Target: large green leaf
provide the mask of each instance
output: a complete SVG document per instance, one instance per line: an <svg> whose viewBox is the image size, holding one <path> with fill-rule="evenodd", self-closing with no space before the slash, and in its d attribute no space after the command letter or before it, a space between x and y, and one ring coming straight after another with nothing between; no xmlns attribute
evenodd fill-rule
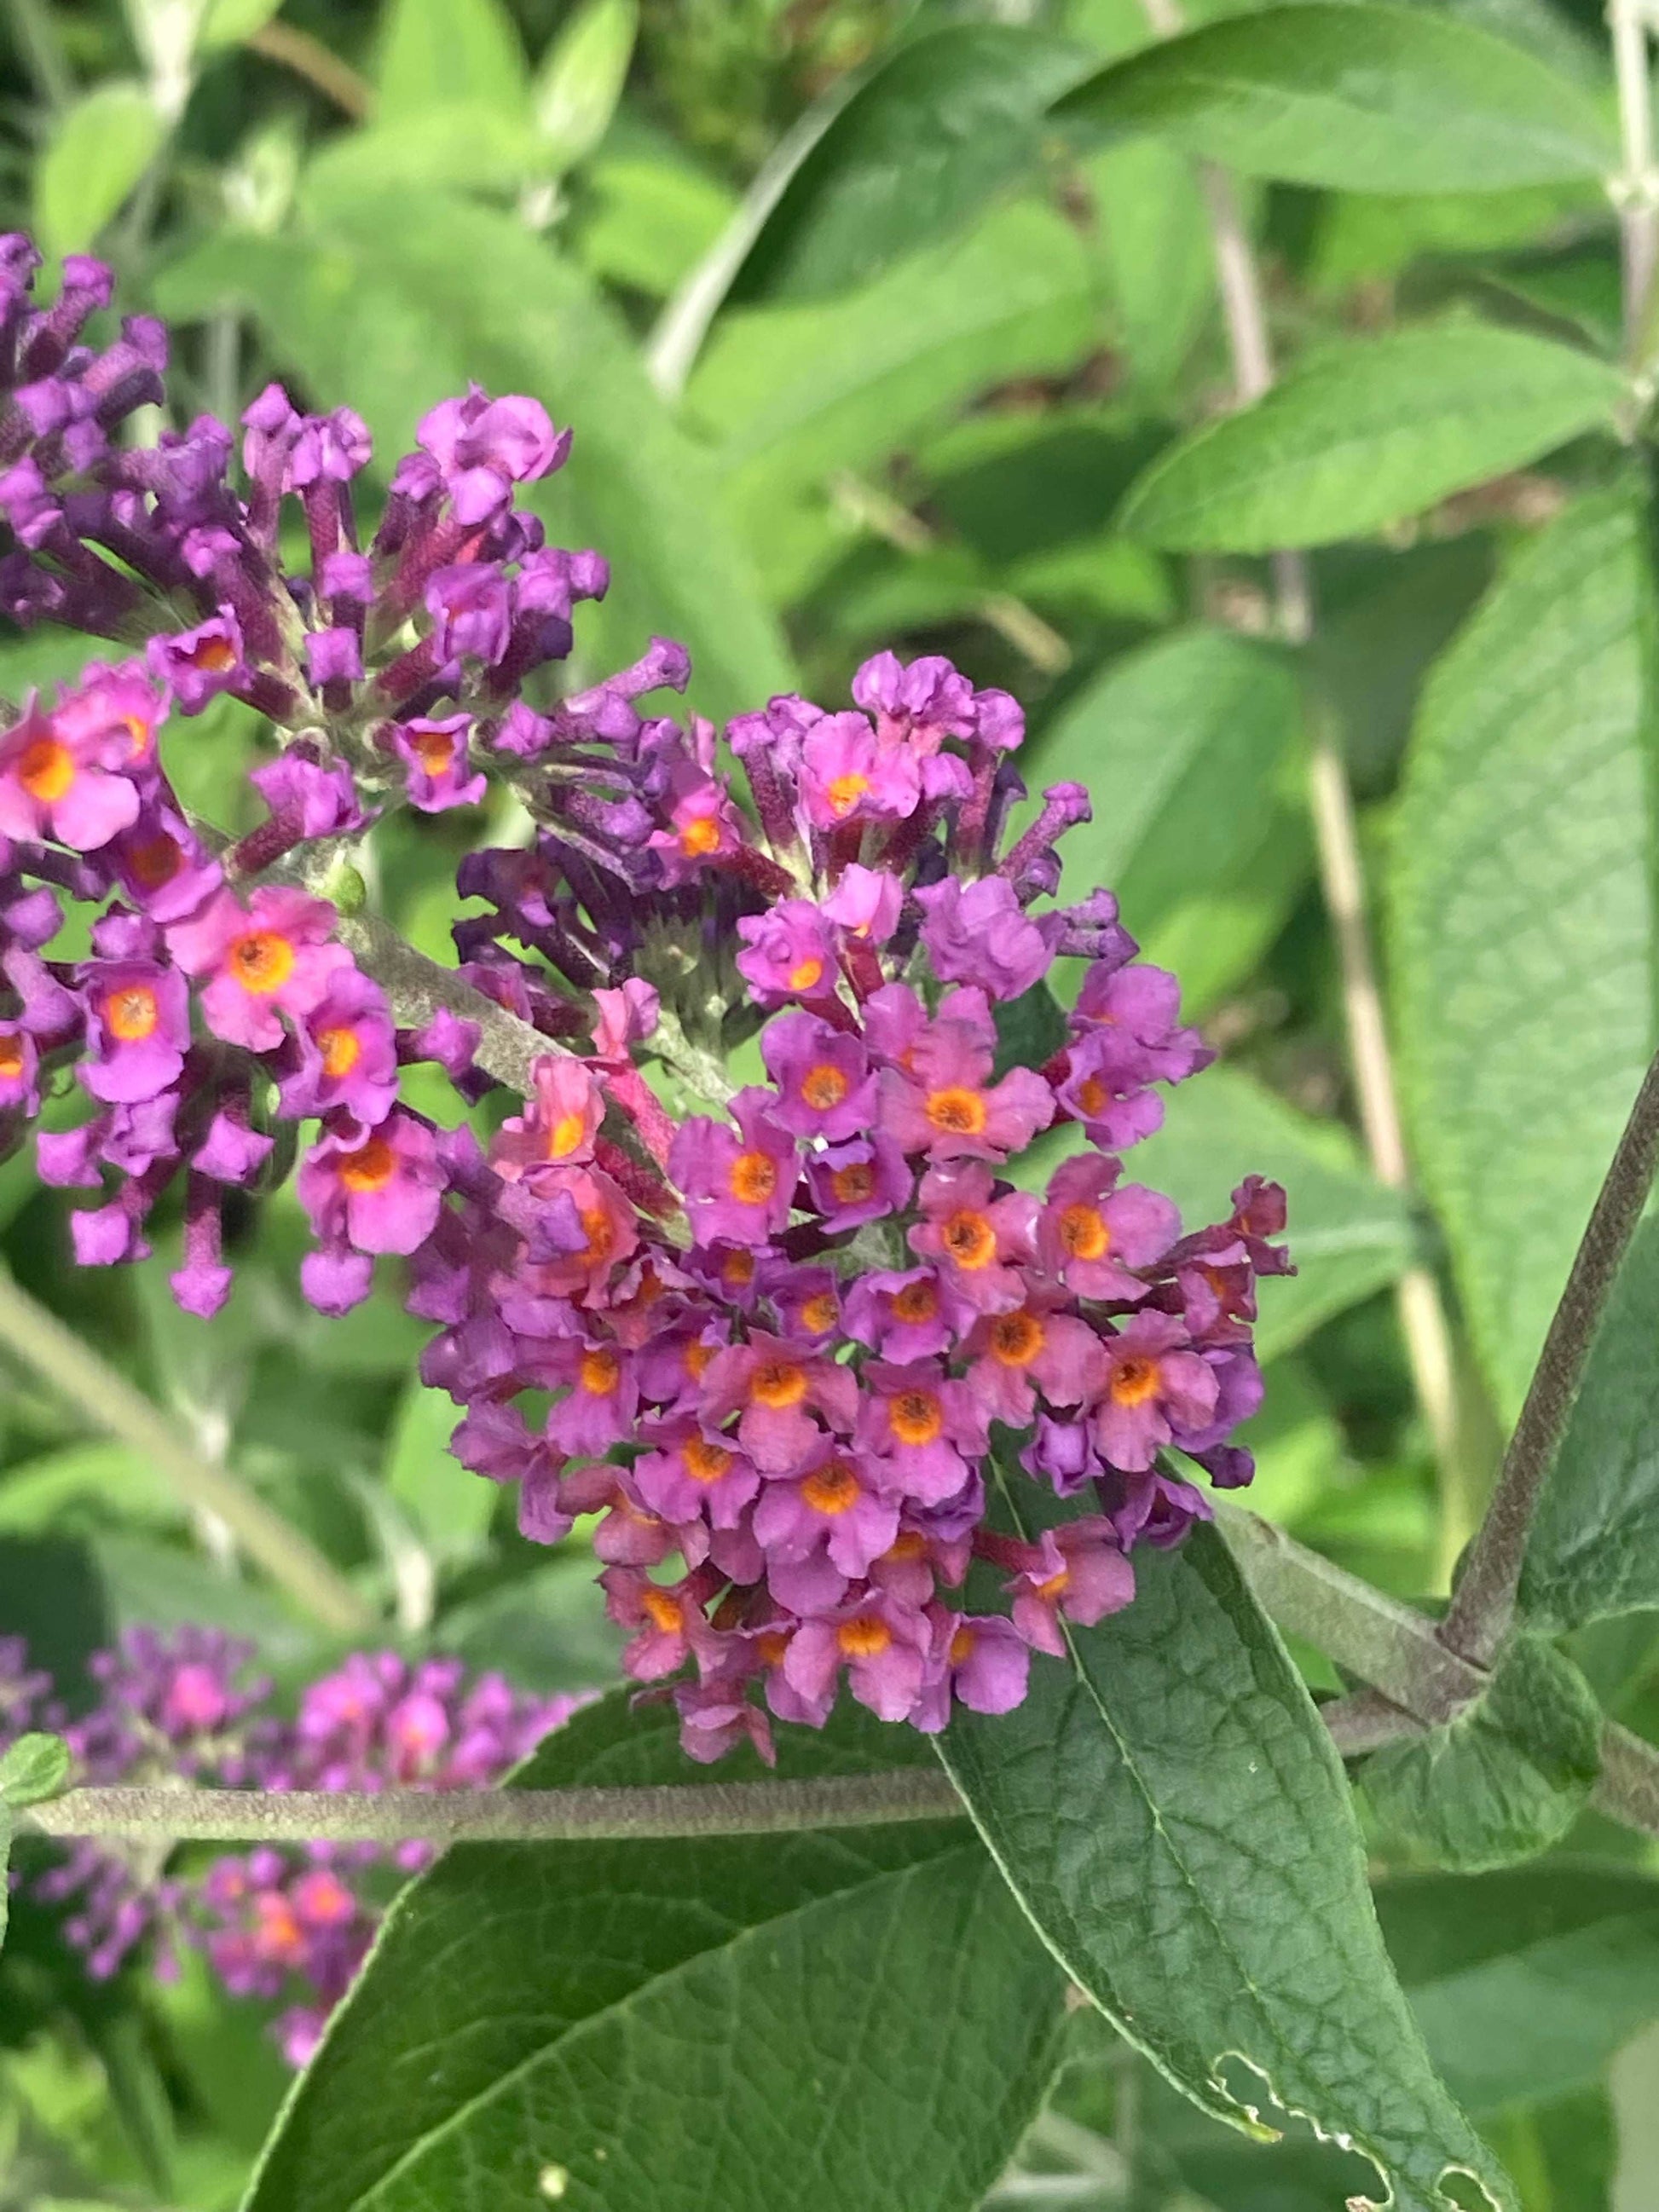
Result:
<svg viewBox="0 0 1659 2212"><path fill-rule="evenodd" d="M1437 2079L1386 1959L1340 1765L1295 1669L1218 1534L1202 1528L1181 1552L1137 1561L1136 1601L1091 1630L1070 1630L1067 1662L1036 1667L1024 1705L994 1719L962 1712L940 1740L940 1753L1017 1896L1072 1977L1191 2100L1218 2117L1255 2124L1257 2098L1310 2118L1375 2160L1399 2212L1448 2212L1449 2174L1476 2179L1494 2204L1512 2203L1502 2176ZM1022 1522L1039 1509L1035 1492L1022 1484L1012 1508Z"/></svg>
<svg viewBox="0 0 1659 2212"><path fill-rule="evenodd" d="M1182 149L1156 139L1140 139L1102 149L1083 166L1093 201L1097 249L1107 279L1115 330L1133 379L1149 395L1158 394L1171 382L1215 308L1214 253L1208 217L1194 163Z"/></svg>
<svg viewBox="0 0 1659 2212"><path fill-rule="evenodd" d="M989 196L1035 165L1043 112L1087 68L1087 55L1072 42L1014 24L961 22L945 26L900 47L852 93L799 164L755 239L732 288L735 299L819 295L865 283L901 257L960 228Z"/></svg>
<svg viewBox="0 0 1659 2212"><path fill-rule="evenodd" d="M1614 2051L1659 2012L1659 1882L1601 1863L1561 1860L1475 1878L1433 1874L1391 1879L1378 1887L1376 1903L1388 1947L1437 2064L1461 2102L1481 2113L1527 2099L1551 2096L1592 2081Z"/></svg>
<svg viewBox="0 0 1659 2212"><path fill-rule="evenodd" d="M1618 161L1612 131L1601 109L1580 87L1511 43L1434 9L1313 1L1217 21L1102 70L1058 102L1057 119L1088 137L1144 131L1182 136L1202 154L1254 174L1348 191L1395 192L1490 191L1565 178L1605 176Z"/></svg>
<svg viewBox="0 0 1659 2212"><path fill-rule="evenodd" d="M51 257L90 249L159 153L167 129L150 94L140 84L110 79L81 97L56 119L34 175L34 222L41 248Z"/></svg>
<svg viewBox="0 0 1659 2212"><path fill-rule="evenodd" d="M1585 352L1527 333L1462 319L1334 347L1308 361L1256 404L1184 438L1156 463L1131 493L1120 518L1125 532L1170 550L1261 551L1348 538L1415 514L1446 495L1523 465L1610 418L1625 387L1616 370Z"/></svg>
<svg viewBox="0 0 1659 2212"><path fill-rule="evenodd" d="M1483 1872L1533 1856L1565 1838L1585 1805L1600 1769L1601 1708L1583 1674L1564 1655L1537 1636L1522 1636L1504 1649L1489 1685L1468 1708L1432 1729L1397 1738L1368 1759L1362 1771L1366 1793L1387 1829L1438 1864L1462 1872Z"/></svg>
<svg viewBox="0 0 1659 2212"><path fill-rule="evenodd" d="M828 517L824 489L838 472L870 466L987 387L1013 377L1067 369L1088 352L1098 337L1100 282L1084 243L1061 217L1044 206L1021 204L996 212L964 240L918 256L860 291L834 301L738 311L720 319L688 392L689 412L720 441L727 501L780 599L846 541ZM788 532L793 517L802 544L793 570Z"/></svg>
<svg viewBox="0 0 1659 2212"><path fill-rule="evenodd" d="M506 0L393 0L384 15L376 75L376 115L380 122L395 123L454 104L471 104L502 112L525 109L528 66Z"/></svg>
<svg viewBox="0 0 1659 2212"><path fill-rule="evenodd" d="M157 288L166 312L198 314L219 297L238 298L259 318L279 358L302 371L313 399L355 404L368 421L384 459L407 449L421 413L474 378L494 391L534 393L577 433L569 464L531 500L561 543L597 544L614 562L613 586L602 607L580 611L577 632L598 672L637 657L653 631L681 638L693 653L693 697L709 714L729 715L790 684L790 666L778 629L761 605L753 574L719 514L711 469L650 390L625 330L586 277L507 216L433 195L318 194L310 232L279 240L222 237L167 271Z"/></svg>
<svg viewBox="0 0 1659 2212"><path fill-rule="evenodd" d="M1445 1227L1472 1329L1501 1412L1514 1418L1593 1200L1649 1056L1653 1029L1654 897L1650 885L1650 580L1638 507L1614 492L1584 501L1520 553L1432 673L1413 738L1393 843L1396 1020L1419 1172Z"/></svg>
<svg viewBox="0 0 1659 2212"><path fill-rule="evenodd" d="M965 1823L951 1821L758 1838L454 1849L397 1904L373 1958L286 2110L250 2199L250 2212L397 2212L441 2204L450 2212L490 2212L553 2197L579 2212L775 2212L781 2180L825 2212L970 2212L1007 2159L1047 2086L1061 2015L1061 1982ZM520 1774L527 1785L628 1784L686 1780L671 1710L632 1711L620 1693L575 1717ZM785 1730L781 1771L841 1773L928 1755L915 1735L855 1720L820 1737Z"/></svg>
<svg viewBox="0 0 1659 2212"><path fill-rule="evenodd" d="M1197 629L1177 634L1109 665L1036 739L1021 767L1034 788L1059 779L1082 781L1097 794L1093 820L1069 833L1062 846L1065 896L1079 899L1103 884L1115 890L1126 922L1153 959L1181 964L1164 939L1186 938L1207 961L1202 1005L1245 973L1230 957L1233 945L1206 944L1218 901L1260 895L1278 917L1304 878L1310 856L1305 839L1285 848L1291 863L1287 879L1264 876L1260 862L1274 830L1287 815L1299 822L1301 808L1285 795L1302 720L1297 684L1285 656L1230 633ZM1248 956L1261 948L1243 930Z"/></svg>
<svg viewBox="0 0 1659 2212"><path fill-rule="evenodd" d="M1659 1337L1659 1219L1650 1218L1639 1226L1603 1315L1583 1385L1542 1492L1528 1540L1521 1588L1522 1604L1530 1617L1546 1627L1569 1628L1601 1617L1659 1605L1659 1366L1653 1350Z"/></svg>

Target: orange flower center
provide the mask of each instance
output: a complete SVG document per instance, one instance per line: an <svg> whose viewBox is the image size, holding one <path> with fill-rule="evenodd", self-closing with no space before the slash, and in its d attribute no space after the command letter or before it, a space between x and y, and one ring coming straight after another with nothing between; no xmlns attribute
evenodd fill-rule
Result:
<svg viewBox="0 0 1659 2212"><path fill-rule="evenodd" d="M838 1202L846 1205L862 1204L874 1194L876 1180L873 1166L867 1163L860 1163L832 1171L830 1179L833 1193Z"/></svg>
<svg viewBox="0 0 1659 2212"><path fill-rule="evenodd" d="M732 1464L733 1455L728 1450L702 1438L695 1437L685 1443L681 1455L686 1471L692 1480L701 1484L710 1485L718 1482Z"/></svg>
<svg viewBox="0 0 1659 2212"><path fill-rule="evenodd" d="M574 1112L562 1116L550 1128L547 1142L547 1157L553 1161L567 1158L582 1144L586 1133L586 1119L581 1114Z"/></svg>
<svg viewBox="0 0 1659 2212"><path fill-rule="evenodd" d="M1089 1262L1103 1258L1110 1249L1111 1238L1109 1227L1100 1209L1082 1202L1066 1206L1060 1216L1059 1224L1060 1240L1065 1250L1073 1257Z"/></svg>
<svg viewBox="0 0 1659 2212"><path fill-rule="evenodd" d="M610 1255L615 1239L614 1226L607 1212L601 1206L580 1209L580 1218L586 1240L583 1256L592 1261L602 1260Z"/></svg>
<svg viewBox="0 0 1659 2212"><path fill-rule="evenodd" d="M803 1326L811 1334L823 1334L833 1328L839 1316L838 1303L833 1292L823 1291L806 1300L801 1308L800 1319Z"/></svg>
<svg viewBox="0 0 1659 2212"><path fill-rule="evenodd" d="M337 1172L347 1190L359 1194L376 1192L385 1188L396 1172L397 1157L391 1145L380 1136L371 1136L361 1147L338 1156Z"/></svg>
<svg viewBox="0 0 1659 2212"><path fill-rule="evenodd" d="M773 1409L786 1409L800 1404L806 1395L808 1384L805 1370L797 1364L781 1360L764 1362L755 1371L750 1384L750 1401Z"/></svg>
<svg viewBox="0 0 1659 2212"><path fill-rule="evenodd" d="M753 1254L739 1249L728 1253L722 1261L720 1272L722 1280L729 1288L746 1288L753 1280L756 1270L756 1263Z"/></svg>
<svg viewBox="0 0 1659 2212"><path fill-rule="evenodd" d="M1069 1568L1063 1567L1056 1573L1035 1587L1035 1595L1044 1602L1051 1605L1056 1603L1067 1589L1070 1579Z"/></svg>
<svg viewBox="0 0 1659 2212"><path fill-rule="evenodd" d="M120 718L120 724L127 731L130 742L130 756L136 759L143 757L149 750L153 732L149 725L138 715L131 714Z"/></svg>
<svg viewBox="0 0 1659 2212"><path fill-rule="evenodd" d="M1160 1371L1156 1359L1142 1357L1131 1357L1116 1369L1110 1383L1110 1395L1117 1404L1127 1407L1139 1406L1157 1395L1160 1384Z"/></svg>
<svg viewBox="0 0 1659 2212"><path fill-rule="evenodd" d="M979 1093L963 1086L949 1086L929 1093L925 1105L926 1118L936 1131L945 1134L977 1136L984 1131L988 1117L984 1099Z"/></svg>
<svg viewBox="0 0 1659 2212"><path fill-rule="evenodd" d="M16 1032L0 1033L0 1080L15 1081L21 1078L24 1067L24 1050L21 1034Z"/></svg>
<svg viewBox="0 0 1659 2212"><path fill-rule="evenodd" d="M892 1632L884 1622L874 1615L861 1614L841 1624L836 1632L836 1641L841 1652L850 1660L878 1656L887 1649L892 1641Z"/></svg>
<svg viewBox="0 0 1659 2212"><path fill-rule="evenodd" d="M614 1392L620 1380L621 1370L620 1364L615 1354L607 1350L596 1350L586 1352L581 1360L579 1373L580 1387L589 1395L605 1396Z"/></svg>
<svg viewBox="0 0 1659 2212"><path fill-rule="evenodd" d="M964 1623L957 1627L951 1638L948 1649L948 1662L954 1667L962 1667L970 1656L977 1641L975 1631Z"/></svg>
<svg viewBox="0 0 1659 2212"><path fill-rule="evenodd" d="M155 992L148 987L133 984L109 993L103 1001L103 1016L112 1035L120 1042L142 1042L152 1035L159 1024L160 1012Z"/></svg>
<svg viewBox="0 0 1659 2212"><path fill-rule="evenodd" d="M641 1596L641 1610L660 1632L672 1633L680 1630L684 1626L681 1602L669 1593L653 1586L647 1586Z"/></svg>
<svg viewBox="0 0 1659 2212"><path fill-rule="evenodd" d="M768 1153L758 1150L750 1150L739 1153L732 1164L728 1177L730 1191L743 1204L761 1205L770 1200L777 1190L778 1173L776 1163Z"/></svg>
<svg viewBox="0 0 1659 2212"><path fill-rule="evenodd" d="M152 891L170 881L181 867L184 857L181 848L172 836L163 832L131 848L128 860L134 880L142 890Z"/></svg>
<svg viewBox="0 0 1659 2212"><path fill-rule="evenodd" d="M800 1497L813 1510L826 1516L839 1516L855 1504L861 1487L853 1469L844 1462L834 1460L802 1480Z"/></svg>
<svg viewBox="0 0 1659 2212"><path fill-rule="evenodd" d="M1100 1079L1092 1075L1085 1079L1079 1087L1078 1098L1085 1115L1092 1118L1099 1115L1109 1102L1110 1094Z"/></svg>
<svg viewBox="0 0 1659 2212"><path fill-rule="evenodd" d="M901 1533L884 1557L888 1563L908 1564L924 1559L927 1552L927 1540L919 1531L908 1530Z"/></svg>
<svg viewBox="0 0 1659 2212"><path fill-rule="evenodd" d="M327 1028L318 1034L317 1042L321 1054L324 1073L331 1079L338 1079L350 1073L362 1057L362 1043L356 1031L348 1024Z"/></svg>
<svg viewBox="0 0 1659 2212"><path fill-rule="evenodd" d="M1006 1366L1020 1369L1029 1364L1042 1351L1047 1333L1041 1320L1032 1313L1024 1310L998 1317L990 1330L989 1346L994 1359Z"/></svg>
<svg viewBox="0 0 1659 2212"><path fill-rule="evenodd" d="M954 1263L963 1271L976 1272L991 1264L996 1256L996 1236L992 1224L984 1214L963 1208L949 1216L944 1226L943 1242Z"/></svg>
<svg viewBox="0 0 1659 2212"><path fill-rule="evenodd" d="M799 993L806 993L814 989L821 981L824 971L824 964L822 959L815 956L810 956L790 969L788 979L791 989Z"/></svg>
<svg viewBox="0 0 1659 2212"><path fill-rule="evenodd" d="M848 1095L850 1087L848 1077L841 1069L831 1063L817 1064L809 1069L800 1085L800 1094L805 1103L816 1112L826 1112L842 1103Z"/></svg>
<svg viewBox="0 0 1659 2212"><path fill-rule="evenodd" d="M907 1285L892 1298L891 1310L894 1317L908 1325L923 1324L934 1319L939 1312L938 1291L931 1281L921 1280Z"/></svg>
<svg viewBox="0 0 1659 2212"><path fill-rule="evenodd" d="M943 1410L937 1396L926 1390L909 1390L898 1393L890 1403L889 1419L893 1432L904 1445L915 1447L928 1444L940 1435L944 1424Z"/></svg>
<svg viewBox="0 0 1659 2212"><path fill-rule="evenodd" d="M256 1944L262 1959L274 1963L289 1964L298 1959L303 1949L304 1938L297 1919L287 1899L267 1893L258 1899L256 1908L258 1921Z"/></svg>
<svg viewBox="0 0 1659 2212"><path fill-rule="evenodd" d="M213 673L223 673L234 667L237 659L235 650L228 639L218 636L211 636L198 642L189 653L190 665L199 670Z"/></svg>
<svg viewBox="0 0 1659 2212"><path fill-rule="evenodd" d="M788 1649L790 1638L787 1632L774 1630L763 1632L756 1638L756 1648L763 1662L767 1667L775 1668L781 1664Z"/></svg>
<svg viewBox="0 0 1659 2212"><path fill-rule="evenodd" d="M686 1346L684 1355L684 1365L693 1380L700 1380L715 1355L716 1347L696 1340Z"/></svg>
<svg viewBox="0 0 1659 2212"><path fill-rule="evenodd" d="M697 815L686 823L681 830L679 840L683 852L690 858L702 857L715 850L719 845L720 834L719 824L712 815Z"/></svg>
<svg viewBox="0 0 1659 2212"><path fill-rule="evenodd" d="M871 787L869 779L860 773L852 772L833 779L827 787L826 794L830 811L840 820L851 812Z"/></svg>
<svg viewBox="0 0 1659 2212"><path fill-rule="evenodd" d="M235 939L230 949L230 968L239 984L252 996L268 996L278 990L288 979L295 963L295 950L290 940L278 933L255 931Z"/></svg>
<svg viewBox="0 0 1659 2212"><path fill-rule="evenodd" d="M32 741L24 750L18 763L18 776L25 791L40 804L49 804L64 796L74 781L76 769L70 749L59 740L44 735Z"/></svg>

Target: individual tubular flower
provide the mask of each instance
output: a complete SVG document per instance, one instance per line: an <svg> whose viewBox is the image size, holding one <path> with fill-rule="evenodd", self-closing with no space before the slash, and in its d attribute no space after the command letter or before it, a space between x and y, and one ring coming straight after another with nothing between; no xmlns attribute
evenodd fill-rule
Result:
<svg viewBox="0 0 1659 2212"><path fill-rule="evenodd" d="M331 939L335 915L329 904L301 891L271 885L257 889L246 906L229 890L217 892L198 915L172 925L167 933L167 948L187 975L206 979L200 992L204 1016L215 1035L231 1043L261 1051L272 1049L283 1041L283 1016L296 1023L322 1003L332 979L350 964L349 953Z"/></svg>

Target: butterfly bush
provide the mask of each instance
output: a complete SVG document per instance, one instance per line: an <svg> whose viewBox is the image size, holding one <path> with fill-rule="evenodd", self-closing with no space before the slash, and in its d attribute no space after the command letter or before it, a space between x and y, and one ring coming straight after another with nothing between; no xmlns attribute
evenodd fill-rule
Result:
<svg viewBox="0 0 1659 2212"><path fill-rule="evenodd" d="M579 1697L528 1698L495 1674L472 1674L452 1657L410 1663L392 1652L357 1653L301 1691L295 1713L278 1712L270 1679L248 1673L253 1647L217 1631L185 1627L167 1633L137 1628L88 1662L96 1700L82 1717L66 1722L46 1674L31 1668L22 1639L0 1638L0 1752L29 1729L59 1729L70 1748L72 1782L93 1786L195 1785L334 1791L474 1789L495 1784L584 1700ZM262 1847L175 1870L169 1845L83 1838L71 1841L30 1886L41 1902L64 1908L61 1931L94 1979L108 1979L146 1942L163 1975L176 1974L181 1948L197 1950L232 1996L287 2000L274 2031L291 2064L303 2065L370 1945L385 1906L385 1875L418 1870L433 1854L423 1842Z"/></svg>
<svg viewBox="0 0 1659 2212"><path fill-rule="evenodd" d="M307 416L272 386L246 413L238 477L229 431L205 416L147 447L118 441L123 416L160 397L164 334L141 317L99 352L81 334L110 296L106 271L72 258L55 307L31 307L32 249L5 246L0 506L16 542L0 562L0 608L83 628L123 649L0 738L0 1132L15 1144L71 1068L91 1111L34 1138L43 1179L98 1194L70 1222L82 1262L137 1260L162 1199L183 1215L179 1303L210 1316L229 1294L224 1200L289 1173L314 1233L301 1287L328 1314L362 1299L380 1255L404 1258L410 1310L435 1326L421 1370L462 1409L453 1449L475 1474L513 1487L523 1534L550 1544L586 1516L630 1676L677 1703L687 1751L708 1761L745 1738L770 1757L769 1716L822 1726L841 1686L883 1717L937 1730L957 1703L996 1713L1024 1695L1030 1658L1130 1601L1134 1547L1172 1543L1252 1466L1233 1434L1261 1396L1250 1337L1257 1276L1283 1272L1284 1194L1252 1176L1224 1222L1185 1236L1169 1198L1124 1177L1121 1155L1161 1123L1160 1092L1209 1060L1170 975L1141 962L1108 890L1060 904L1057 840L1090 814L1083 787L1060 783L1018 819L1020 708L935 657L866 661L842 711L786 696L719 731L641 704L688 683L687 654L659 638L620 675L559 696L548 672L571 652L574 607L607 587L599 556L552 549L517 495L562 465L570 442L535 401L471 392L426 416L363 545L354 490L371 445L349 410ZM341 902L356 840L395 803L431 813L472 804L503 784L529 817L526 840L469 854L458 872L457 969L426 977L401 1020ZM227 695L268 718L279 750L253 773L264 818L234 846L189 818L162 769L157 732ZM517 1109L441 1127L402 1098L399 1071L425 1060L475 1106L517 1073ZM88 960L52 958L63 896L97 905ZM1024 1510L1030 1485L1074 1506L1056 1528ZM992 1474L1014 1509L989 1512Z"/></svg>

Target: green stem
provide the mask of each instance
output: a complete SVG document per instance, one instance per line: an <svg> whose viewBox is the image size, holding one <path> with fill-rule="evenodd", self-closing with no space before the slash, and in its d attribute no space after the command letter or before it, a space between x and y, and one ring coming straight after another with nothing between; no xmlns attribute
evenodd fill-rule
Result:
<svg viewBox="0 0 1659 2212"><path fill-rule="evenodd" d="M526 1842L662 1838L782 1832L960 1816L963 1808L942 1769L921 1766L875 1774L815 1780L568 1790L391 1790L380 1793L270 1792L161 1787L76 1789L17 1815L20 1827L46 1834L276 1843L313 1841Z"/></svg>
<svg viewBox="0 0 1659 2212"><path fill-rule="evenodd" d="M0 1266L0 1342L77 1408L89 1423L131 1449L161 1471L184 1501L219 1516L245 1551L307 1613L331 1631L354 1637L374 1632L377 1616L325 1556L306 1538L227 1469L200 1456L182 1443L159 1410L52 1314L33 1299Z"/></svg>
<svg viewBox="0 0 1659 2212"><path fill-rule="evenodd" d="M1487 1512L1440 1632L1443 1644L1477 1665L1488 1666L1511 1625L1526 1545L1539 1495L1576 1399L1602 1309L1647 1199L1659 1158L1659 1060L1656 1055L1644 1077L1583 1237L1538 1362Z"/></svg>

